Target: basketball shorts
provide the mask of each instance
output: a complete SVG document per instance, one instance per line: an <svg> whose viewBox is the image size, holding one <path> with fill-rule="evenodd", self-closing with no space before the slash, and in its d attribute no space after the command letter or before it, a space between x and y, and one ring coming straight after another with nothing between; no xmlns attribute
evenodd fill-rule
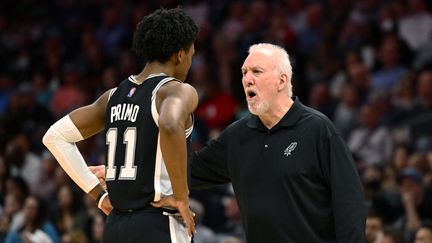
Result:
<svg viewBox="0 0 432 243"><path fill-rule="evenodd" d="M154 211L140 210L132 212L121 212L113 210L106 219L103 236L103 242L106 243L193 243L193 240L187 235L187 229L180 216L164 213L161 211Z"/></svg>

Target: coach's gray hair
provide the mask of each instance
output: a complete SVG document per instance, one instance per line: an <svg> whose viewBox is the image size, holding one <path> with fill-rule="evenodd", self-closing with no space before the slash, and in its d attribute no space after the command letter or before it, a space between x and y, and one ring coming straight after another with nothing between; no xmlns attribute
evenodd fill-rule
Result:
<svg viewBox="0 0 432 243"><path fill-rule="evenodd" d="M292 67L290 61L289 56L285 49L279 46L273 44L267 43L260 43L255 45L250 46L248 53L250 54L254 52L261 52L270 55L276 67L276 74L283 74L287 75L288 81L288 85L287 85L289 97L292 97Z"/></svg>

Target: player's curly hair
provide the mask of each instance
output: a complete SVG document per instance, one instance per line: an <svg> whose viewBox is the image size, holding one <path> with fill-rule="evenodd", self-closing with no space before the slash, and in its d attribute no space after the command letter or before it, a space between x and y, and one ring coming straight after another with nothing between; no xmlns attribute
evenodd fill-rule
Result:
<svg viewBox="0 0 432 243"><path fill-rule="evenodd" d="M192 18L186 14L182 8L178 7L173 9L159 9L143 18L143 20L138 23L133 39L132 50L139 56L143 57L148 61L158 61L164 64L175 53L182 49L188 51L195 39L198 31L198 28Z"/></svg>

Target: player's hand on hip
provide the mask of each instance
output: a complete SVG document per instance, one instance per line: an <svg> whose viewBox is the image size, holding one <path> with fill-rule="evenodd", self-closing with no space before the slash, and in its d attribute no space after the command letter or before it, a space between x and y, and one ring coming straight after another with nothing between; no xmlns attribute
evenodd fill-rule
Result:
<svg viewBox="0 0 432 243"><path fill-rule="evenodd" d="M106 189L105 173L106 169L105 165L99 165L97 166L88 166L89 170L97 177L101 185Z"/></svg>
<svg viewBox="0 0 432 243"><path fill-rule="evenodd" d="M168 196L161 198L159 201L155 202L151 202L151 205L158 208L168 208L177 209L175 200L173 196Z"/></svg>
<svg viewBox="0 0 432 243"><path fill-rule="evenodd" d="M194 215L195 215L192 211L189 206L189 202L188 200L186 201L176 201L177 207L183 219L187 226L189 236L192 236L196 231L195 226Z"/></svg>
<svg viewBox="0 0 432 243"><path fill-rule="evenodd" d="M188 229L188 233L190 237L191 236L196 232L195 225L194 217L195 215L189 207L189 202L187 199L186 201L182 200L177 200L172 196L167 196L156 202L151 202L151 205L158 208L174 208L178 210L182 217Z"/></svg>

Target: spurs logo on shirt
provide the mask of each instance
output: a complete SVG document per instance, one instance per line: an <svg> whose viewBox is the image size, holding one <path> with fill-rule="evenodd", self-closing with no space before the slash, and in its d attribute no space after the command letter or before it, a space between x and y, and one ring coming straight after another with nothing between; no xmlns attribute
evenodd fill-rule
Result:
<svg viewBox="0 0 432 243"><path fill-rule="evenodd" d="M291 156L291 151L292 153L295 149L297 145L297 142L293 142L285 149L284 154L284 155L288 157L290 154Z"/></svg>

